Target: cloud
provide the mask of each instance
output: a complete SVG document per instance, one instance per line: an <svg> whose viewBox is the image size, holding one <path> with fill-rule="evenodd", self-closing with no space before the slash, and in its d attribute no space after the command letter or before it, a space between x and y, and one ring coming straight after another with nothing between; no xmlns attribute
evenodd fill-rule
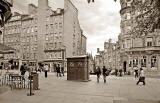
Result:
<svg viewBox="0 0 160 103"><path fill-rule="evenodd" d="M119 34L120 32L120 13L119 15L120 6L118 2L116 3L115 4L114 0L95 0L95 3L91 3L89 4L85 1L87 0L72 0L72 1L78 9L79 11L79 19L81 26L84 31L84 32L87 37L87 51L89 52L93 51L92 52L95 56L97 48L101 48L101 50L102 50L104 46L104 42L109 40L107 39L111 38L112 40L112 41L116 42Z"/></svg>

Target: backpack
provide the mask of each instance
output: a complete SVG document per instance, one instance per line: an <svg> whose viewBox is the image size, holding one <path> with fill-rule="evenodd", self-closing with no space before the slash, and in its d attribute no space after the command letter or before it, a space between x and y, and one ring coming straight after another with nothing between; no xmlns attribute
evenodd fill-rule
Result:
<svg viewBox="0 0 160 103"><path fill-rule="evenodd" d="M108 70L105 72L107 77L109 75L109 71Z"/></svg>

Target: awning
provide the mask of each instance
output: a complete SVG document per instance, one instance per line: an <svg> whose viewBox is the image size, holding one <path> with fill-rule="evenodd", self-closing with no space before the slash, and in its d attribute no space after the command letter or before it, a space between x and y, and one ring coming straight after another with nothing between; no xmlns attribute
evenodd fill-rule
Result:
<svg viewBox="0 0 160 103"><path fill-rule="evenodd" d="M8 54L16 52L14 51L16 50L12 48L7 46L0 43L0 54Z"/></svg>

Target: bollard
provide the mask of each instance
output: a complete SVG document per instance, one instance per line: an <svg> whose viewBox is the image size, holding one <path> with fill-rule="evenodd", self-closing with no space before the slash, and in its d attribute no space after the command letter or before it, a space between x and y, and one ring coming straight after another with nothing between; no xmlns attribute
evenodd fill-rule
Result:
<svg viewBox="0 0 160 103"><path fill-rule="evenodd" d="M33 93L32 92L32 76L30 72L29 76L30 86L29 85L30 89L29 87L30 91L27 95L27 96L31 96L35 94Z"/></svg>

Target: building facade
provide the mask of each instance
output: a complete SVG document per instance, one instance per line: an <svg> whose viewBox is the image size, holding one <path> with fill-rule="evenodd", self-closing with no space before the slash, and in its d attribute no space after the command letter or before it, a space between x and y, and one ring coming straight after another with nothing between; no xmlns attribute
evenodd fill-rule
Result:
<svg viewBox="0 0 160 103"><path fill-rule="evenodd" d="M160 43L159 45L160 37L160 27L159 18L160 12L159 8L160 2L157 0L151 1L153 0L120 0L121 8L120 12L121 16L121 32L119 36L120 50L120 59L121 66L124 71L125 72L132 69L137 66L137 67L141 67L145 69L147 71L160 71ZM152 19L155 18L155 20Z"/></svg>
<svg viewBox="0 0 160 103"><path fill-rule="evenodd" d="M38 3L38 7L32 4L29 4L28 9L29 14L24 14L14 13L14 15L10 21L5 27L3 31L4 37L4 44L5 44L16 49L17 51L15 54L11 55L5 55L5 59L20 59L23 61L30 61L35 63L38 62L45 62L49 64L52 69L49 71L54 71L56 63L57 64L61 64L61 65L66 67L66 61L65 59L66 57L82 55L86 54L86 37L84 36L79 24L78 17L78 11L75 6L74 6L70 0L65 0L63 9L59 8L58 7L56 11L53 11L48 5L48 0L39 0Z"/></svg>

